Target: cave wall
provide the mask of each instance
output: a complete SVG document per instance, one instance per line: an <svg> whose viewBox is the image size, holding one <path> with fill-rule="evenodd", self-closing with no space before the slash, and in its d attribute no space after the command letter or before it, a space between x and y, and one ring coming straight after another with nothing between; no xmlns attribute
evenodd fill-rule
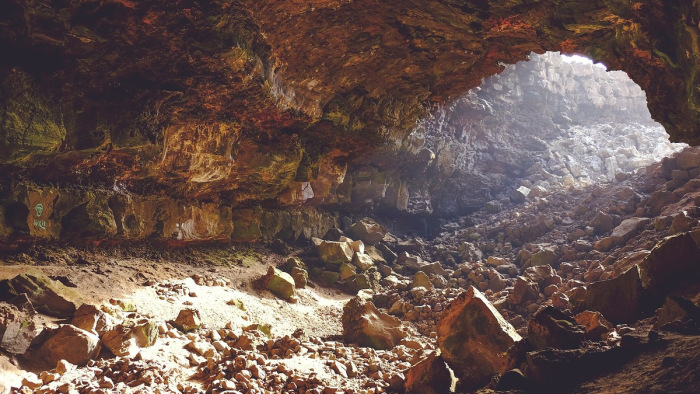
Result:
<svg viewBox="0 0 700 394"><path fill-rule="evenodd" d="M550 50L585 54L615 69L625 70L647 93L652 116L663 124L673 140L696 143L699 108L697 82L700 10L699 1L662 2L582 1L411 1L331 0L293 1L89 0L7 0L0 5L0 170L7 175L0 191L6 218L22 205L28 212L28 228L3 232L32 232L34 204L25 190L39 190L41 196L77 194L64 201L48 237L60 236L64 212L79 224L81 216L93 217L105 236L141 237L143 232L127 230L108 201L126 197L124 212L147 210L146 217L171 212L148 235L198 234L207 239L225 237L232 230L229 223L175 231L170 224L215 214L227 219L230 212L291 212L300 208L319 212L381 199L406 212L430 212L431 186L410 177L390 180L384 172L389 165L422 173L434 157L423 148L377 170L356 165L405 140L417 122L437 103L444 103L479 85L483 78L503 71L505 65L525 59L529 53ZM160 201L157 208L142 201Z"/></svg>

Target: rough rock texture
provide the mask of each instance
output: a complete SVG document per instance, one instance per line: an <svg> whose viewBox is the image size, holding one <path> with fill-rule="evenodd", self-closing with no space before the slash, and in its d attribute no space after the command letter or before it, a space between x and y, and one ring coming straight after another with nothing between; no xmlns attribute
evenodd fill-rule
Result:
<svg viewBox="0 0 700 394"><path fill-rule="evenodd" d="M342 321L344 338L350 342L356 343L361 346L371 347L375 349L390 349L397 345L406 334L400 330L401 322L396 318L378 310L374 304L360 296L357 296L348 301L343 310Z"/></svg>
<svg viewBox="0 0 700 394"><path fill-rule="evenodd" d="M53 281L45 277L36 276L31 274L23 274L7 280L0 281L0 300L9 301L18 295L25 294L35 308L47 314L58 317L72 317L76 309L75 303L67 299L65 295L69 293L76 297L76 294L72 292L65 286L59 283Z"/></svg>
<svg viewBox="0 0 700 394"><path fill-rule="evenodd" d="M587 289L585 300L585 305L587 309L601 312L606 319L613 323L626 323L635 321L638 316L642 298L642 283L640 277L640 272L639 267L635 266L616 278L593 283Z"/></svg>
<svg viewBox="0 0 700 394"><path fill-rule="evenodd" d="M454 378L444 360L439 356L434 353L410 368L406 373L405 393L410 394L437 394L450 392L452 381Z"/></svg>
<svg viewBox="0 0 700 394"><path fill-rule="evenodd" d="M262 206L291 211L307 206L364 206L378 201L400 211L424 215L474 210L494 197L493 183L482 174L502 175L515 171L513 157L489 157L490 171L480 171L438 193L426 179L448 179L455 174L453 151L441 151L451 141L423 143L419 131L408 137L417 120L428 112L433 103L444 103L478 86L481 81L534 52L557 51L585 54L613 69L623 69L647 94L652 115L666 127L673 140L698 142L699 94L696 88L699 54L697 1L669 2L503 2L393 1L378 3L367 0L294 2L265 0L188 2L159 0L64 2L29 2L10 0L0 5L0 126L0 165L5 176L0 187L5 219L0 234L24 234L48 238L120 237L142 239L153 237L182 240L251 239L283 233L291 238L300 236L293 218L261 211ZM539 102L575 121L574 104L540 97ZM466 126L489 114L488 106L477 98L475 106L467 105ZM576 160L566 160L565 185L583 173ZM608 91L591 91L592 106L605 107ZM612 156L600 160L607 169L619 167ZM508 100L518 95L516 90L501 96ZM465 126L453 131L468 137ZM522 143L540 145L536 137ZM459 190L473 190L462 198Z"/></svg>
<svg viewBox="0 0 700 394"><path fill-rule="evenodd" d="M514 329L476 288L470 286L467 290L458 296L443 313L436 327L437 341L443 358L454 371L456 376L460 379L460 387L464 390L474 389L488 382L492 375L505 372L507 361L506 352L515 343L521 339Z"/></svg>
<svg viewBox="0 0 700 394"><path fill-rule="evenodd" d="M80 365L84 365L99 352L99 339L96 335L71 325L64 325L48 340L43 344L39 350L42 358L50 365L55 365L60 360L65 360L73 364Z"/></svg>
<svg viewBox="0 0 700 394"><path fill-rule="evenodd" d="M277 296L283 299L288 300L294 296L295 286L295 280L291 275L273 267L269 267L268 272L260 279L264 287Z"/></svg>
<svg viewBox="0 0 700 394"><path fill-rule="evenodd" d="M564 349L569 349L578 347L584 339L585 329L572 318L550 306L539 310L530 321L528 325L528 340L536 350L548 347Z"/></svg>

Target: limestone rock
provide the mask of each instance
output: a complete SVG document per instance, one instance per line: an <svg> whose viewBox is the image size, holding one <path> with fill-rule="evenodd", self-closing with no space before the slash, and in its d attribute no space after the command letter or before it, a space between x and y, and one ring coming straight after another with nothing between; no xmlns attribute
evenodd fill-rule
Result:
<svg viewBox="0 0 700 394"><path fill-rule="evenodd" d="M627 323L634 322L638 315L642 294L642 288L639 268L636 265L616 278L593 283L588 286L585 299L585 308L589 310L601 312L606 319L613 323Z"/></svg>
<svg viewBox="0 0 700 394"><path fill-rule="evenodd" d="M63 359L73 364L80 365L85 365L90 359L94 358L99 351L99 338L95 335L71 325L64 325L50 338L40 347L39 353L44 360L50 365L56 365L58 361Z"/></svg>
<svg viewBox="0 0 700 394"><path fill-rule="evenodd" d="M158 338L158 330L156 322L148 319L143 318L138 320L128 319L102 335L101 340L102 344L116 356L134 356L141 348L153 346Z"/></svg>
<svg viewBox="0 0 700 394"><path fill-rule="evenodd" d="M297 267L292 267L290 275L292 276L296 288L305 288L308 283L308 274L307 270Z"/></svg>
<svg viewBox="0 0 700 394"><path fill-rule="evenodd" d="M601 251L606 251L616 246L620 246L639 233L645 226L652 221L648 218L643 218L634 217L623 220L622 223L615 228L610 236L599 241L594 244L594 249Z"/></svg>
<svg viewBox="0 0 700 394"><path fill-rule="evenodd" d="M13 354L20 355L25 353L31 345L33 340L41 333L41 330L36 324L30 315L18 310L14 305L0 304L0 347L7 352Z"/></svg>
<svg viewBox="0 0 700 394"><path fill-rule="evenodd" d="M526 201L531 191L532 190L524 186L521 186L511 192L510 197L511 201L515 203L522 203Z"/></svg>
<svg viewBox="0 0 700 394"><path fill-rule="evenodd" d="M530 261L530 265L534 267L538 266L547 265L554 266L558 259L556 252L556 247L549 246L541 249L533 254Z"/></svg>
<svg viewBox="0 0 700 394"><path fill-rule="evenodd" d="M328 263L337 264L345 262L351 262L354 254L354 252L349 244L345 242L321 241L317 246L318 253L321 260Z"/></svg>
<svg viewBox="0 0 700 394"><path fill-rule="evenodd" d="M189 332L198 329L202 324L198 310L191 308L187 308L180 311L176 319L172 322L175 327L184 332Z"/></svg>
<svg viewBox="0 0 700 394"><path fill-rule="evenodd" d="M683 297L675 295L671 295L666 297L665 301L662 307L658 309L656 313L657 319L654 325L655 328L662 328L671 323L682 324L692 327L697 330L700 326L700 309L691 301Z"/></svg>
<svg viewBox="0 0 700 394"><path fill-rule="evenodd" d="M353 224L347 231L350 236L354 239L358 239L369 245L375 245L383 239L387 232L386 228L369 218L365 218Z"/></svg>
<svg viewBox="0 0 700 394"><path fill-rule="evenodd" d="M365 271L375 266L370 256L364 253L356 252L354 256L352 261L354 265L358 267L361 271Z"/></svg>
<svg viewBox="0 0 700 394"><path fill-rule="evenodd" d="M261 278L261 282L263 286L277 296L285 300L289 300L294 296L295 288L295 282L292 276L274 267L270 266L266 275Z"/></svg>
<svg viewBox="0 0 700 394"><path fill-rule="evenodd" d="M10 279L0 281L0 300L9 301L15 297L23 293L27 295L32 304L37 310L49 315L59 317L71 317L77 309L75 303L66 298L64 294L73 293L70 289L47 278L35 276L30 274L23 274Z"/></svg>
<svg viewBox="0 0 700 394"><path fill-rule="evenodd" d="M411 284L411 288L422 287L423 287L428 290L430 290L434 288L434 286L430 280L430 279L424 272L420 271L414 275L413 280Z"/></svg>
<svg viewBox="0 0 700 394"><path fill-rule="evenodd" d="M339 268L340 278L340 280L345 280L357 274L357 272L356 267L347 263L342 263Z"/></svg>
<svg viewBox="0 0 700 394"><path fill-rule="evenodd" d="M444 360L439 356L432 352L428 357L422 360L408 369L406 373L405 394L440 394L452 392L454 380L454 376Z"/></svg>
<svg viewBox="0 0 700 394"><path fill-rule="evenodd" d="M506 351L521 338L514 329L476 288L470 286L466 291L459 295L443 313L436 327L437 340L442 356L460 380L462 390L470 390L487 383L494 374L506 372L507 364Z"/></svg>
<svg viewBox="0 0 700 394"><path fill-rule="evenodd" d="M539 295L539 288L538 284L534 282L530 279L526 277L522 276L517 276L515 284L513 290L509 297L509 302L513 305L520 305L529 300L536 300Z"/></svg>
<svg viewBox="0 0 700 394"><path fill-rule="evenodd" d="M343 309L342 321L344 338L350 342L356 343L361 346L371 347L375 349L390 349L397 345L406 335L400 328L402 323L398 319L378 310L372 302L358 295L347 302Z"/></svg>
<svg viewBox="0 0 700 394"><path fill-rule="evenodd" d="M656 296L662 296L673 288L681 283L688 277L693 277L700 269L700 250L690 233L683 233L665 238L653 248L650 254L645 257L640 266L642 286Z"/></svg>
<svg viewBox="0 0 700 394"><path fill-rule="evenodd" d="M578 347L584 339L585 330L574 319L559 311L552 306L548 306L537 312L528 324L528 341L533 345L534 349L541 349L547 347L566 349Z"/></svg>
<svg viewBox="0 0 700 394"><path fill-rule="evenodd" d="M112 328L115 324L112 317L95 306L88 304L82 304L75 313L73 318L71 324L77 327L90 332L94 331L100 336Z"/></svg>

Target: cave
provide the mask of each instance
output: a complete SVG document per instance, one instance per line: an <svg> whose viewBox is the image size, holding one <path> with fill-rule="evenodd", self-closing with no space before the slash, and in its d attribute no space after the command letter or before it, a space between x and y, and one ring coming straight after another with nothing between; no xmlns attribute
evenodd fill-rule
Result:
<svg viewBox="0 0 700 394"><path fill-rule="evenodd" d="M700 200L700 1L535 1L207 0L138 0L32 1L8 0L0 4L0 314L0 392L17 393L471 393L700 392Z"/></svg>

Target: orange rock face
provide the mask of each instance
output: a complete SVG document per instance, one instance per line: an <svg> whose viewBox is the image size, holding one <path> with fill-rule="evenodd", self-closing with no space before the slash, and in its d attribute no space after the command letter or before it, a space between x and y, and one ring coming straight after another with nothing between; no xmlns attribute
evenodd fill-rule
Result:
<svg viewBox="0 0 700 394"><path fill-rule="evenodd" d="M471 390L487 383L493 375L505 372L507 360L506 353L511 346L521 339L514 329L476 288L470 286L466 291L456 298L444 312L436 327L438 336L437 340L443 358L454 371L459 380L462 390Z"/></svg>

